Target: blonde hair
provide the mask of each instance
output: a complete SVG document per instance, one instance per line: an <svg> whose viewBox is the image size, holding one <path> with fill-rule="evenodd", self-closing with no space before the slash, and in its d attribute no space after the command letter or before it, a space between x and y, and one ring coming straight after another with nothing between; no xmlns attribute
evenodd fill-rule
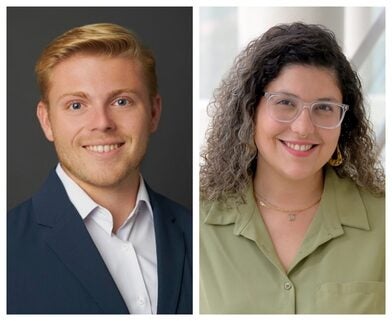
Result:
<svg viewBox="0 0 392 321"><path fill-rule="evenodd" d="M50 84L49 82L50 74L55 66L66 59L76 54L83 53L100 54L112 57L122 56L137 59L142 65L151 98L156 95L158 90L154 56L150 50L143 46L134 33L116 24L104 23L97 23L74 28L66 32L55 39L44 49L35 66L35 70L42 100L47 101Z"/></svg>

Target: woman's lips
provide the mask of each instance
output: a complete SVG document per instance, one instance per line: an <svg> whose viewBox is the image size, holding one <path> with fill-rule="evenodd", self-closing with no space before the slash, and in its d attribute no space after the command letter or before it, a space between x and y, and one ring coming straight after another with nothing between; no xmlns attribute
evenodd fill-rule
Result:
<svg viewBox="0 0 392 321"><path fill-rule="evenodd" d="M307 156L313 152L314 148L318 146L318 144L313 144L309 142L293 142L280 140L280 141L290 153L296 156Z"/></svg>
<svg viewBox="0 0 392 321"><path fill-rule="evenodd" d="M296 144L288 142L284 142L286 146L287 146L292 149L298 151L307 151L313 147L313 144Z"/></svg>

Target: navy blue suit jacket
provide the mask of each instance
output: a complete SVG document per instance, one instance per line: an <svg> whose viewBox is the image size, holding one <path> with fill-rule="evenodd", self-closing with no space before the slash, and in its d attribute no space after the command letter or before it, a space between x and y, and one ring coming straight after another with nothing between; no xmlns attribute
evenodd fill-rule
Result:
<svg viewBox="0 0 392 321"><path fill-rule="evenodd" d="M8 214L7 251L7 313L72 314L125 314L129 312L105 264L93 242L80 216L70 201L57 174L53 170L40 191L31 198L14 209ZM192 313L192 221L190 212L180 205L155 192L148 188L149 195L154 215L154 224L156 236L158 275L158 313L181 314Z"/></svg>

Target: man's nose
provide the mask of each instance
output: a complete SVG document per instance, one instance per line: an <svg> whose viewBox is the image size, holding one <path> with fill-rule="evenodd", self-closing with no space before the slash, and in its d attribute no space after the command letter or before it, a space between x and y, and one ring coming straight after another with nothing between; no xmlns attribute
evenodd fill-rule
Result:
<svg viewBox="0 0 392 321"><path fill-rule="evenodd" d="M94 106L92 109L90 117L90 129L92 130L96 130L105 131L114 129L116 127L115 123L113 119L113 116L107 106L102 105L100 106Z"/></svg>

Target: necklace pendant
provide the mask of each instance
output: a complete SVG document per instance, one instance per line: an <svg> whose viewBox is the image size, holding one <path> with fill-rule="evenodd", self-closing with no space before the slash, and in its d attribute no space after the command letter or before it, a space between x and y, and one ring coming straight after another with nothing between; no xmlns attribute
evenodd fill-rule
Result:
<svg viewBox="0 0 392 321"><path fill-rule="evenodd" d="M259 204L263 207L267 207L267 205L261 200L259 200Z"/></svg>
<svg viewBox="0 0 392 321"><path fill-rule="evenodd" d="M288 218L290 222L294 222L296 219L296 215L298 214L293 213L289 213L288 216Z"/></svg>

